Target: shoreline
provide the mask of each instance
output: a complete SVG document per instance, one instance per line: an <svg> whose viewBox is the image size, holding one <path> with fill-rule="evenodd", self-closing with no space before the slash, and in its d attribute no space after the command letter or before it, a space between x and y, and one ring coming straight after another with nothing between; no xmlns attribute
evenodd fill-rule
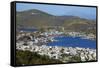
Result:
<svg viewBox="0 0 100 68"><path fill-rule="evenodd" d="M27 50L31 52L36 52L41 55L46 55L50 57L51 58L58 59L63 62L65 62L74 61L70 59L73 59L73 57L76 62L78 61L76 60L78 59L80 61L89 61L98 59L96 57L96 49L87 48L75 47L70 47L54 46L50 46L46 45L46 43L51 42L58 41L54 39L54 37L58 37L58 36L60 37L61 35L65 36L67 35L62 35L65 33L61 32L55 31L53 32L42 32L44 33L38 32L32 32L34 33L28 32L29 33L25 32L22 32L17 35L16 49L19 50L27 51L25 50ZM83 35L79 36L80 33L74 32L73 31L71 35L69 32L70 35L68 36L75 37L83 37ZM95 36L91 37L91 38L95 38L93 37ZM77 58L77 59L76 59L74 58Z"/></svg>

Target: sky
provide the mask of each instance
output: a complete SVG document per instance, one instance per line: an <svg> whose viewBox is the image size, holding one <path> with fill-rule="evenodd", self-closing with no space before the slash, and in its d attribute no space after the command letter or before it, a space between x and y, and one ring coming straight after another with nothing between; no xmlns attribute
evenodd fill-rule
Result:
<svg viewBox="0 0 100 68"><path fill-rule="evenodd" d="M70 6L58 5L54 5L42 4L38 4L24 3L16 3L16 11L23 11L33 9L37 9L45 12L53 15L60 16L65 15L78 16L82 18L92 19L95 20L96 18L96 8L94 7L86 7L74 6Z"/></svg>

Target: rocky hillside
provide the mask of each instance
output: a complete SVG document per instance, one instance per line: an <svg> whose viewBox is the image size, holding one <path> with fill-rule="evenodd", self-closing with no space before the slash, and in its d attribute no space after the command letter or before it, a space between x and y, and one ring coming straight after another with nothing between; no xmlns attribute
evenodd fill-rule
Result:
<svg viewBox="0 0 100 68"><path fill-rule="evenodd" d="M17 28L21 28L26 27L24 28L28 27L43 28L41 27L55 26L53 27L57 26L61 26L65 28L65 30L78 31L84 31L88 32L89 31L93 33L95 33L96 29L96 21L92 20L85 19L75 16L55 16L42 11L36 9L32 9L32 10L23 11L21 12L17 12L17 16L16 14L17 18L16 17L17 21Z"/></svg>

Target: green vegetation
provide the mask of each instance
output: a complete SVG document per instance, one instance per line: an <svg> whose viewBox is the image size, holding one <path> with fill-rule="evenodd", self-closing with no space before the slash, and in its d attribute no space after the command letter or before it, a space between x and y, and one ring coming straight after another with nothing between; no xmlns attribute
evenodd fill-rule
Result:
<svg viewBox="0 0 100 68"><path fill-rule="evenodd" d="M71 62L81 62L81 60L80 56L76 56L68 54L61 54L62 58L60 59L63 61L67 61L64 63L68 62L66 63Z"/></svg>
<svg viewBox="0 0 100 68"><path fill-rule="evenodd" d="M81 62L81 58L78 56L72 56L69 62Z"/></svg>
<svg viewBox="0 0 100 68"><path fill-rule="evenodd" d="M54 59L50 59L49 56L43 55L42 56L38 54L35 52L25 51L17 50L16 53L16 64L19 65L24 65L22 64L26 65L30 65L33 64L31 65L36 64L46 64L59 63L63 63L61 61Z"/></svg>

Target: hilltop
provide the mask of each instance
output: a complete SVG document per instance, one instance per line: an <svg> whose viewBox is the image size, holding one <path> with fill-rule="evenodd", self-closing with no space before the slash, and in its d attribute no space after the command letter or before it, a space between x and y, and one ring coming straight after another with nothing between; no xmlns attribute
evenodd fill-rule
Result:
<svg viewBox="0 0 100 68"><path fill-rule="evenodd" d="M68 15L60 16L55 16L39 10L35 9L32 9L30 10L18 12L17 13L16 17L17 21L17 28L22 28L26 27L24 28L29 27L42 28L46 28L52 26L52 27L59 26L64 27L64 28L67 32L68 30L73 31L78 31L82 32L80 31L86 32L90 32L95 34L96 32L96 21L94 20L92 20L81 18L77 16L66 16Z"/></svg>

